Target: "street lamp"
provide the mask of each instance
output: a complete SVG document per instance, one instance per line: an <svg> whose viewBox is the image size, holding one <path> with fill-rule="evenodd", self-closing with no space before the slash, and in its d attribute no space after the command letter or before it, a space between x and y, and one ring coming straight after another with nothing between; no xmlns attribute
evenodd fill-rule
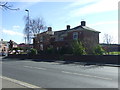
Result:
<svg viewBox="0 0 120 90"><path fill-rule="evenodd" d="M29 10L28 9L24 10L28 13L28 22L27 31L28 29L27 38L27 43L29 44L30 43L29 30Z"/></svg>

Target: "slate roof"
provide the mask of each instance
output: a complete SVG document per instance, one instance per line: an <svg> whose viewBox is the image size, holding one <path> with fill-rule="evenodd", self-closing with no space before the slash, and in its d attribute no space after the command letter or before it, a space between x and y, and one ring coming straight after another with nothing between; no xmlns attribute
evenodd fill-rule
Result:
<svg viewBox="0 0 120 90"><path fill-rule="evenodd" d="M101 32L97 31L96 30L86 26L82 26L80 25L81 26L77 26L73 28L71 28L77 30L78 29L83 30L87 30L100 33Z"/></svg>
<svg viewBox="0 0 120 90"><path fill-rule="evenodd" d="M68 30L67 29L65 30L54 31L57 32L65 32L73 30L88 30L94 32L98 32L99 33L101 32L97 31L96 30L86 26L82 26L80 25L78 26L77 26Z"/></svg>

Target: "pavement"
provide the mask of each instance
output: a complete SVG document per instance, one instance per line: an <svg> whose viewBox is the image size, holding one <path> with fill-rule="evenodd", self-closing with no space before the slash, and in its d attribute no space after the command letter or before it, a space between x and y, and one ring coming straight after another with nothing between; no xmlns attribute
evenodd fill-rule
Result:
<svg viewBox="0 0 120 90"><path fill-rule="evenodd" d="M0 83L1 81L0 88L2 90L12 90L16 89L23 90L45 90L47 89L43 89L39 87L39 88L36 86L34 86L30 84L16 80L11 78L6 77L2 76L4 77L0 77Z"/></svg>
<svg viewBox="0 0 120 90"><path fill-rule="evenodd" d="M23 85L21 85L12 81L7 79L8 78L2 78L1 76L0 81L2 81L2 88L28 88Z"/></svg>

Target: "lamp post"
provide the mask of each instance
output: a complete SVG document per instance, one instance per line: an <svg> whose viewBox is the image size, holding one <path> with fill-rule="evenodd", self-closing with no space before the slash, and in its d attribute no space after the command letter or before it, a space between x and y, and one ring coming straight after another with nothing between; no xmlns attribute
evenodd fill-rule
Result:
<svg viewBox="0 0 120 90"><path fill-rule="evenodd" d="M27 31L27 43L29 44L30 43L29 30L29 10L28 9L24 10L28 13L28 17L26 18L28 18L28 22Z"/></svg>

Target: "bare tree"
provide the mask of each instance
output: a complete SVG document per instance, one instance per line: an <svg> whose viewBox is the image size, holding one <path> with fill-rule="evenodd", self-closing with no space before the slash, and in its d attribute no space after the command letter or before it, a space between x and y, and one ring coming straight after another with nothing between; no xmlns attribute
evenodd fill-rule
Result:
<svg viewBox="0 0 120 90"><path fill-rule="evenodd" d="M111 35L105 34L104 35L103 39L104 37L104 43L109 44L113 43L113 37Z"/></svg>
<svg viewBox="0 0 120 90"><path fill-rule="evenodd" d="M111 50L111 45L114 41L113 42L113 37L111 35L105 34L104 35L103 39L104 37L104 43L108 44L107 45L105 48L105 49L107 52L109 54Z"/></svg>
<svg viewBox="0 0 120 90"><path fill-rule="evenodd" d="M19 8L13 8L12 9L13 5L11 5L7 2L0 2L0 9L1 7L4 11L4 9L7 10L19 10Z"/></svg>
<svg viewBox="0 0 120 90"><path fill-rule="evenodd" d="M37 34L46 29L45 23L43 18L38 18L34 19L31 19L29 24L30 26L31 33L34 35Z"/></svg>
<svg viewBox="0 0 120 90"><path fill-rule="evenodd" d="M45 22L43 18L30 19L31 18L25 17L25 28L24 28L24 33L26 35L26 38L29 44L32 38L35 37L35 35L37 35L39 33L43 31L46 30L47 26L45 25ZM28 20L29 19L29 20Z"/></svg>

